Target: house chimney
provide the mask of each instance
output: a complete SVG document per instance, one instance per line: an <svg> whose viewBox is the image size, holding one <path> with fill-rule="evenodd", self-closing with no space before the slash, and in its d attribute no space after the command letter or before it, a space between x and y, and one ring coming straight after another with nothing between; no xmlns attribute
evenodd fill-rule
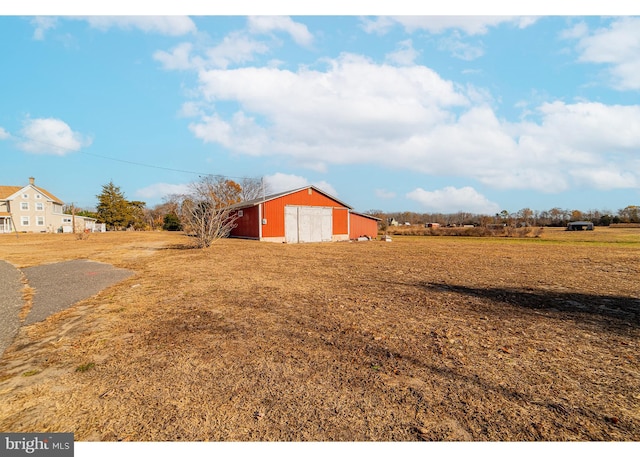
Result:
<svg viewBox="0 0 640 457"><path fill-rule="evenodd" d="M34 185L35 179L34 177L29 177L29 183L30 185Z"/></svg>

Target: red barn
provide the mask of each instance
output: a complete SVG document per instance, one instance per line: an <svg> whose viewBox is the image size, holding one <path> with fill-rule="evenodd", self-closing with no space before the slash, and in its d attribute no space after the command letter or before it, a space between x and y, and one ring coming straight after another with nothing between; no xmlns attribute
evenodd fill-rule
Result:
<svg viewBox="0 0 640 457"><path fill-rule="evenodd" d="M308 186L303 188L271 195L253 200L240 203L232 206L236 226L231 232L230 236L265 241L293 243L335 241L347 240L362 235L350 232L350 224L352 220L352 208L323 191L313 186Z"/></svg>

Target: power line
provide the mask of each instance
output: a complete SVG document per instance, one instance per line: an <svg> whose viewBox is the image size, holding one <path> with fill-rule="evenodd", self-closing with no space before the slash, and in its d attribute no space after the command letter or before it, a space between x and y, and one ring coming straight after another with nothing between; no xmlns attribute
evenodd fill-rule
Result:
<svg viewBox="0 0 640 457"><path fill-rule="evenodd" d="M220 177L227 179L251 179L251 177L245 176L241 177L233 176L228 176L220 174L205 173L168 167L121 159L83 151L77 151L70 148L41 141L14 135L12 137L21 139L27 141L38 143L71 152L78 152L78 153L90 156L123 163L150 168L195 175L202 176Z"/></svg>
<svg viewBox="0 0 640 457"><path fill-rule="evenodd" d="M104 159L109 160L145 167L158 169L189 174L199 175L218 176L223 176L221 175L213 175L211 174L179 169L172 168L132 161L106 156L98 154L81 151L77 151L81 154L97 157Z"/></svg>

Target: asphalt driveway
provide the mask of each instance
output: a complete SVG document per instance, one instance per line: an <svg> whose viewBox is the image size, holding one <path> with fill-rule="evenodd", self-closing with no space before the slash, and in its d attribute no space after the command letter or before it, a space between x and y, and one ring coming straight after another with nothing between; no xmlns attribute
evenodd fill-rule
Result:
<svg viewBox="0 0 640 457"><path fill-rule="evenodd" d="M125 279L134 273L129 270L116 268L108 264L86 260L74 260L70 261L25 268L21 271L26 277L28 283L35 291L31 310L22 324L28 325L44 320L48 317L100 292L101 290ZM0 290L5 291L0 296L0 355L10 345L21 324L18 315L23 305L21 290L23 286L20 280L22 274L16 268L4 261L0 261Z"/></svg>
<svg viewBox="0 0 640 457"><path fill-rule="evenodd" d="M19 318L19 314L23 305L22 296L22 291L21 274L19 270L9 263L0 259L0 356L11 343L17 332L21 324Z"/></svg>

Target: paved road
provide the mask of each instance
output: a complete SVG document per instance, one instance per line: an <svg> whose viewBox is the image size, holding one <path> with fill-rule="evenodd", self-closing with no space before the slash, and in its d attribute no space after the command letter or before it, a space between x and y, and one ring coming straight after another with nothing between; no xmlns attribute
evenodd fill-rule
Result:
<svg viewBox="0 0 640 457"><path fill-rule="evenodd" d="M19 314L23 305L21 275L20 271L7 262L0 260L0 356L11 343L17 332L20 326Z"/></svg>
<svg viewBox="0 0 640 457"><path fill-rule="evenodd" d="M116 268L108 264L85 260L75 260L26 268L22 270L29 284L35 291L32 307L23 324L27 325L44 320L51 315L63 310L76 303L96 294L105 288L123 280L134 273L129 270ZM8 347L18 331L20 324L18 317L19 312L23 304L21 294L22 285L20 281L20 272L8 263L0 261L0 296L0 355Z"/></svg>

